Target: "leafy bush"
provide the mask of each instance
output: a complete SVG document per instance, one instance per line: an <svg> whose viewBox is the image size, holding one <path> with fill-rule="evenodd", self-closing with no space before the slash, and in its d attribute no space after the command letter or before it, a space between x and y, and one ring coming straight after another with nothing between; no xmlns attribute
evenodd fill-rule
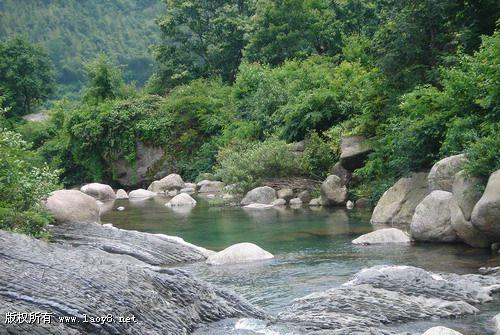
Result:
<svg viewBox="0 0 500 335"><path fill-rule="evenodd" d="M304 151L301 164L304 170L311 176L317 179L323 179L327 175L329 170L338 159L339 157L332 149L331 145L324 141L314 130L307 139L306 142L307 144Z"/></svg>
<svg viewBox="0 0 500 335"><path fill-rule="evenodd" d="M303 173L300 167L299 157L294 154L288 144L283 141L272 139L261 142L234 143L224 148L218 153L215 173L221 180L227 184L237 183L239 187L239 191L246 191L260 184L263 179L271 178L295 176Z"/></svg>

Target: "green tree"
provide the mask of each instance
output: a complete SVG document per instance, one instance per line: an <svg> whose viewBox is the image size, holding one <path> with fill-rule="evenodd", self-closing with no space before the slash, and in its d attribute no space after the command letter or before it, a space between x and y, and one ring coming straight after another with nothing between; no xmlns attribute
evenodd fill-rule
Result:
<svg viewBox="0 0 500 335"><path fill-rule="evenodd" d="M111 100L120 97L124 86L122 75L120 71L112 63L106 55L100 54L96 59L86 64L86 70L88 81L83 98L84 101L88 103L98 103L107 100Z"/></svg>
<svg viewBox="0 0 500 335"><path fill-rule="evenodd" d="M51 61L44 49L40 46L31 44L23 38L14 38L0 44L0 91L4 97L6 106L10 107L10 111L6 114L9 116L18 115L23 115L31 113L35 107L50 97L54 90L54 74Z"/></svg>
<svg viewBox="0 0 500 335"><path fill-rule="evenodd" d="M244 41L245 26L250 12L248 1L234 0L208 1L180 0L165 0L167 11L158 21L161 31L161 42L155 49L157 68L150 82L151 90L158 93L172 88L177 85L186 83L193 79L219 76L226 82L233 81L242 56Z"/></svg>

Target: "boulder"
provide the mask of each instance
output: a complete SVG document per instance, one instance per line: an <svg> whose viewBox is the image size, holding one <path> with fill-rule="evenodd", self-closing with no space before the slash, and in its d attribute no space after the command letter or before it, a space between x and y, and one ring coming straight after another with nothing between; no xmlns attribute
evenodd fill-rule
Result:
<svg viewBox="0 0 500 335"><path fill-rule="evenodd" d="M370 199L366 198L358 198L360 199L356 200L355 205L356 208L369 208L371 207L371 203Z"/></svg>
<svg viewBox="0 0 500 335"><path fill-rule="evenodd" d="M59 190L51 193L44 204L48 211L52 213L57 223L78 222L99 222L99 213L100 209L96 199L78 190Z"/></svg>
<svg viewBox="0 0 500 335"><path fill-rule="evenodd" d="M456 175L462 168L467 159L466 159L465 155L461 154L448 157L441 160L434 164L430 171L428 175L428 183L430 191L437 190L441 190L449 192L452 192L452 186Z"/></svg>
<svg viewBox="0 0 500 335"><path fill-rule="evenodd" d="M337 162L331 169L329 174L336 175L341 179L343 185L346 185L351 181L352 177L352 172L344 168L340 162Z"/></svg>
<svg viewBox="0 0 500 335"><path fill-rule="evenodd" d="M454 194L450 203L450 207L451 223L452 227L460 239L470 246L480 248L488 248L491 244L492 241L483 233L474 227L470 221L466 220L464 215L455 198Z"/></svg>
<svg viewBox="0 0 500 335"><path fill-rule="evenodd" d="M350 200L349 199L346 203L346 208L350 210L354 208L354 203Z"/></svg>
<svg viewBox="0 0 500 335"><path fill-rule="evenodd" d="M250 243L238 243L227 248L215 254L208 257L205 263L212 265L219 265L241 263L249 262L266 260L274 258L272 254L264 250L258 246L254 244Z"/></svg>
<svg viewBox="0 0 500 335"><path fill-rule="evenodd" d="M343 167L348 170L352 171L363 166L367 158L369 153L373 150L369 142L365 137L361 136L348 136L341 139L341 149L340 162Z"/></svg>
<svg viewBox="0 0 500 335"><path fill-rule="evenodd" d="M286 201L288 201L293 198L294 194L292 189L290 188L285 188L277 191L277 197Z"/></svg>
<svg viewBox="0 0 500 335"><path fill-rule="evenodd" d="M243 206L244 208L249 209L255 209L259 210L264 209L270 209L274 207L274 206L272 203L270 204L253 203Z"/></svg>
<svg viewBox="0 0 500 335"><path fill-rule="evenodd" d="M129 197L126 191L122 189L118 189L120 190L117 190L116 194L116 198L117 200L124 199L128 199Z"/></svg>
<svg viewBox="0 0 500 335"><path fill-rule="evenodd" d="M414 173L409 176L400 179L382 195L373 212L371 219L372 224L396 225L401 226L409 226L411 222L416 207L429 193L427 183L427 173Z"/></svg>
<svg viewBox="0 0 500 335"><path fill-rule="evenodd" d="M206 180L203 184L202 183L199 189L199 193L220 193L223 191L224 187L224 183L219 181L210 181Z"/></svg>
<svg viewBox="0 0 500 335"><path fill-rule="evenodd" d="M166 194L168 197L175 197L179 192L176 190L170 190L172 191L167 191Z"/></svg>
<svg viewBox="0 0 500 335"><path fill-rule="evenodd" d="M241 205L248 205L254 203L267 204L271 204L276 198L276 191L272 188L268 186L264 186L262 187L258 187L248 192L245 196L241 202Z"/></svg>
<svg viewBox="0 0 500 335"><path fill-rule="evenodd" d="M184 188L179 191L181 193L185 193L190 194L190 195L195 193L195 191L196 193L195 188Z"/></svg>
<svg viewBox="0 0 500 335"><path fill-rule="evenodd" d="M342 183L341 179L335 175L330 175L321 185L320 189L321 191L321 197L322 205L329 206L335 206L344 205L347 199L347 191L346 187Z"/></svg>
<svg viewBox="0 0 500 335"><path fill-rule="evenodd" d="M289 202L290 206L294 206L297 207L302 206L303 203L301 199L299 198L293 198L292 200L291 198Z"/></svg>
<svg viewBox="0 0 500 335"><path fill-rule="evenodd" d="M193 183L185 183L184 186L184 188L192 188L196 190L197 188L197 184Z"/></svg>
<svg viewBox="0 0 500 335"><path fill-rule="evenodd" d="M437 326L429 329L424 333L421 335L462 335L462 333L461 333L449 328L441 326Z"/></svg>
<svg viewBox="0 0 500 335"><path fill-rule="evenodd" d="M186 193L182 193L177 195L168 202L167 202L165 206L169 207L180 206L195 206L197 202L190 195Z"/></svg>
<svg viewBox="0 0 500 335"><path fill-rule="evenodd" d="M271 205L276 206L285 206L286 204L286 200L281 198L279 198L275 200L271 203Z"/></svg>
<svg viewBox="0 0 500 335"><path fill-rule="evenodd" d="M307 190L306 190L299 192L300 193L296 196L304 203L309 203L311 201L312 197L309 191Z"/></svg>
<svg viewBox="0 0 500 335"><path fill-rule="evenodd" d="M451 224L450 204L452 200L452 193L439 190L435 190L428 195L416 208L412 220L410 227L411 235L416 241L443 242L454 242L458 240L458 237Z"/></svg>
<svg viewBox="0 0 500 335"><path fill-rule="evenodd" d="M156 192L162 192L175 190L179 190L183 188L184 188L184 182L179 174L171 174L157 181L153 181L148 188L149 191Z"/></svg>
<svg viewBox="0 0 500 335"><path fill-rule="evenodd" d="M144 199L151 198L157 195L155 192L150 191L143 189L138 189L129 192L129 199Z"/></svg>
<svg viewBox="0 0 500 335"><path fill-rule="evenodd" d="M120 184L127 187L140 186L151 182L156 178L160 178L166 174L168 170L168 167L165 158L165 151L160 147L153 146L138 140L136 144L136 154L134 163L130 163L127 159L121 158L115 161L108 161L116 177L114 179Z"/></svg>
<svg viewBox="0 0 500 335"><path fill-rule="evenodd" d="M365 245L378 244L401 243L410 243L411 241L410 237L406 233L401 230L394 228L385 228L368 233L360 236L351 242L354 244L360 244Z"/></svg>
<svg viewBox="0 0 500 335"><path fill-rule="evenodd" d="M494 330L496 331L495 335L500 335L500 314L497 314L496 316L492 318L492 322L494 326Z"/></svg>
<svg viewBox="0 0 500 335"><path fill-rule="evenodd" d="M321 203L321 199L320 197L312 199L309 203L309 206L315 207L323 205Z"/></svg>
<svg viewBox="0 0 500 335"><path fill-rule="evenodd" d="M305 149L305 141L303 140L296 142L290 144L291 147L293 151L298 152L303 152Z"/></svg>
<svg viewBox="0 0 500 335"><path fill-rule="evenodd" d="M96 199L102 201L107 201L115 199L116 195L112 188L108 185L99 183L92 183L84 185L80 189L80 191L95 198Z"/></svg>
<svg viewBox="0 0 500 335"><path fill-rule="evenodd" d="M452 192L456 201L462 212L466 220L470 220L473 208L478 201L481 197L481 192L479 192L478 187L480 185L480 181L476 178L467 176L464 170L458 172L455 176L452 186Z"/></svg>
<svg viewBox="0 0 500 335"><path fill-rule="evenodd" d="M476 228L490 237L496 239L500 238L500 169L491 174L488 181L484 192L480 199L476 204L471 215L471 219L472 223Z"/></svg>

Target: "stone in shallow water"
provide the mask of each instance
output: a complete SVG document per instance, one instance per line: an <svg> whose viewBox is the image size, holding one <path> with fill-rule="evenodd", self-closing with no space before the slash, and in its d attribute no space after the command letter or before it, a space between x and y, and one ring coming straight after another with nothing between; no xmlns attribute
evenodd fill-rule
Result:
<svg viewBox="0 0 500 335"><path fill-rule="evenodd" d="M366 245L373 244L402 243L410 243L411 241L410 237L404 232L398 229L394 228L386 228L371 232L367 234L362 235L351 242L354 244L364 244Z"/></svg>
<svg viewBox="0 0 500 335"><path fill-rule="evenodd" d="M134 190L129 193L129 199L145 199L150 198L156 196L156 193L154 192L142 189L136 189L138 190Z"/></svg>
<svg viewBox="0 0 500 335"><path fill-rule="evenodd" d="M270 204L266 204L254 203L244 206L244 208L249 209L270 209L274 207L274 202Z"/></svg>
<svg viewBox="0 0 500 335"><path fill-rule="evenodd" d="M449 328L441 326L436 326L438 327L433 327L429 329L424 333L421 335L462 335L462 333L461 333Z"/></svg>
<svg viewBox="0 0 500 335"><path fill-rule="evenodd" d="M197 202L190 195L186 193L182 193L177 195L173 198L167 203L164 205L168 207L183 206L195 206Z"/></svg>
<svg viewBox="0 0 500 335"><path fill-rule="evenodd" d="M257 261L266 260L274 258L272 254L266 251L254 244L250 243L238 243L227 248L213 255L208 257L206 263L212 265L219 265L228 264L243 263Z"/></svg>

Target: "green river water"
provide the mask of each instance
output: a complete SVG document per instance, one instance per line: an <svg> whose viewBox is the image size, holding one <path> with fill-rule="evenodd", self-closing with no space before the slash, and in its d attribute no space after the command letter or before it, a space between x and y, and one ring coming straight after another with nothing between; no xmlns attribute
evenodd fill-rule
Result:
<svg viewBox="0 0 500 335"><path fill-rule="evenodd" d="M214 267L203 263L189 264L182 267L194 275L215 284L226 287L243 296L251 302L275 314L293 299L315 292L335 287L349 280L350 276L366 267L383 264L410 265L437 272L474 273L492 257L488 250L473 249L461 244L429 244L389 246L355 246L350 242L359 235L372 231L369 221L371 212L339 209L288 209L248 210L237 207L212 207L200 198L196 207L176 210L165 207L166 198L157 197L153 199L138 201L119 200L112 207L125 206L125 210L120 212L113 209L105 214L102 221L124 229L178 236L193 244L217 251L239 242L253 242L276 256L274 260L241 265ZM478 315L452 320L431 320L402 325L394 329L422 331L436 325L445 325L467 334L492 334L490 320L500 309L500 296L496 295L494 301L477 307L482 311ZM223 334L235 324L234 319L199 330L199 334ZM255 334L252 332L240 332L244 334Z"/></svg>

